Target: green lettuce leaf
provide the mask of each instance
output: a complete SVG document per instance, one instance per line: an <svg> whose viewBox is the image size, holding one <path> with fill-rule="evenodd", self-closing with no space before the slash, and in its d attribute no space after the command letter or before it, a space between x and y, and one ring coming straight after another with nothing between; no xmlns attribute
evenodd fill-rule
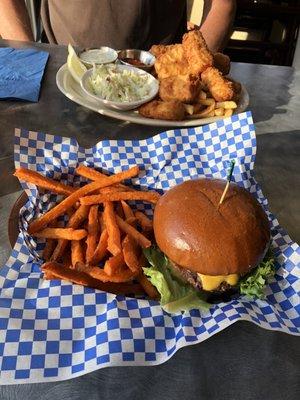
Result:
<svg viewBox="0 0 300 400"><path fill-rule="evenodd" d="M264 289L268 279L269 279L275 275L275 260L273 255L271 251L269 251L263 261L253 270L239 281L239 285L240 293L249 297L254 298L260 298L260 299L264 298Z"/></svg>
<svg viewBox="0 0 300 400"><path fill-rule="evenodd" d="M168 258L164 256L164 254L154 247L147 248L149 249L144 249L144 253L151 267L144 267L143 270L145 274L156 288L160 294L161 297L160 302L163 309L170 313L176 313L182 311L187 311L198 308L207 309L212 306L205 301L205 296L197 291L190 285L182 282L172 275Z"/></svg>

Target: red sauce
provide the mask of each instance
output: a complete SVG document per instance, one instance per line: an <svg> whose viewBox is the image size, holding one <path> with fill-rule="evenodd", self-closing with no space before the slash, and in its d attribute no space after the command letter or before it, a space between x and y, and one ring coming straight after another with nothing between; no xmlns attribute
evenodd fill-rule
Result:
<svg viewBox="0 0 300 400"><path fill-rule="evenodd" d="M123 61L137 67L145 67L146 65L146 64L137 59L131 58L122 58L122 62Z"/></svg>

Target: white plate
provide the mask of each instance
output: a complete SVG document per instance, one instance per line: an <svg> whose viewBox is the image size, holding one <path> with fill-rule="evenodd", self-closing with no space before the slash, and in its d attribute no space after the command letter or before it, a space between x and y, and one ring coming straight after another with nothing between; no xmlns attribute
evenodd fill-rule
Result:
<svg viewBox="0 0 300 400"><path fill-rule="evenodd" d="M147 77L147 82L146 84L149 89L149 94L142 99L136 101L126 102L119 102L107 100L93 93L93 90L91 86L90 80L94 73L93 69L87 70L82 77L80 82L81 86L87 97L93 99L97 103L99 107L105 107L111 109L122 111L126 111L130 110L135 109L143 104L148 102L154 98L157 94L159 89L159 82L152 75L145 71L131 66L119 64L114 65L109 63L107 66L109 68L113 68L114 71L121 73L124 71L130 71L140 76Z"/></svg>
<svg viewBox="0 0 300 400"><path fill-rule="evenodd" d="M78 104L94 111L100 114L117 119L143 125L170 127L187 127L203 125L222 119L222 117L214 117L199 119L189 119L181 121L171 121L146 118L138 114L138 112L133 110L129 111L121 111L108 109L103 106L99 107L98 103L92 99L88 98L79 84L72 77L69 72L66 63L58 71L56 77L56 83L60 91L71 100ZM235 111L235 113L239 113L245 111L249 103L249 96L246 89L242 84L242 90L238 107Z"/></svg>

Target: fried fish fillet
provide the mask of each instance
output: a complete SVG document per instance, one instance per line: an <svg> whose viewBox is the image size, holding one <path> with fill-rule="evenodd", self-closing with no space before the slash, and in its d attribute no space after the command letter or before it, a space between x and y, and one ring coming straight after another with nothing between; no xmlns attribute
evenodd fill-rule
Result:
<svg viewBox="0 0 300 400"><path fill-rule="evenodd" d="M166 78L160 80L159 90L159 94L160 98L164 101L168 101L177 100L184 103L193 103L197 96L199 92L200 88L200 79L191 74L174 76Z"/></svg>
<svg viewBox="0 0 300 400"><path fill-rule="evenodd" d="M213 67L208 67L201 75L202 81L210 92L213 98L217 101L225 101L233 99L234 95L234 87L233 83L224 77L222 75L217 69Z"/></svg>
<svg viewBox="0 0 300 400"><path fill-rule="evenodd" d="M201 74L205 69L213 65L213 55L209 50L203 37L199 30L192 30L185 34L184 34L182 42L184 53L189 65L189 69L190 73L197 75Z"/></svg>
<svg viewBox="0 0 300 400"><path fill-rule="evenodd" d="M156 58L168 51L172 45L152 45L152 46L149 51L150 51L150 53L154 55Z"/></svg>
<svg viewBox="0 0 300 400"><path fill-rule="evenodd" d="M231 78L227 78L228 80L232 82L234 93L233 100L237 103L238 103L241 95L242 87L241 83L240 83L236 81Z"/></svg>
<svg viewBox="0 0 300 400"><path fill-rule="evenodd" d="M218 52L213 55L213 61L214 67L221 71L223 75L228 75L228 74L230 70L230 58L226 55L222 53L218 53Z"/></svg>
<svg viewBox="0 0 300 400"><path fill-rule="evenodd" d="M168 46L167 50L158 56L155 62L155 70L157 74L159 80L173 76L188 74L189 72L189 66L186 58L184 54L183 46L180 43L175 45Z"/></svg>
<svg viewBox="0 0 300 400"><path fill-rule="evenodd" d="M181 102L177 101L170 101L166 102L157 100L153 100L141 106L138 110L141 115L148 118L168 120L183 120L185 116L185 107Z"/></svg>

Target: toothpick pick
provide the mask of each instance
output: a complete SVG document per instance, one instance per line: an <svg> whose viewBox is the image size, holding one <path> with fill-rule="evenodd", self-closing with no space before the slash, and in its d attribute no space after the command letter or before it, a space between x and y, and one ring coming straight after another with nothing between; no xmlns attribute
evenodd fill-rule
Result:
<svg viewBox="0 0 300 400"><path fill-rule="evenodd" d="M235 160L232 160L230 164L230 165L227 176L227 182L223 192L220 200L218 206L219 207L222 203L225 197L229 187L231 179L232 176L235 163Z"/></svg>

